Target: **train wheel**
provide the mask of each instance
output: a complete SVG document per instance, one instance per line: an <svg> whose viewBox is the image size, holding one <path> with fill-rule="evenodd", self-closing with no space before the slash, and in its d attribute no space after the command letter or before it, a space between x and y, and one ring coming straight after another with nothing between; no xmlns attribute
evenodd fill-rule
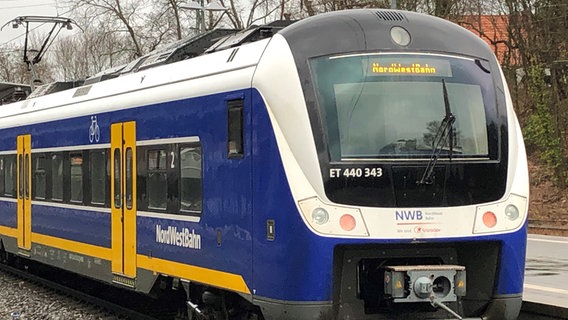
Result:
<svg viewBox="0 0 568 320"><path fill-rule="evenodd" d="M0 263L5 264L8 262L8 254L5 249L2 241L0 239Z"/></svg>

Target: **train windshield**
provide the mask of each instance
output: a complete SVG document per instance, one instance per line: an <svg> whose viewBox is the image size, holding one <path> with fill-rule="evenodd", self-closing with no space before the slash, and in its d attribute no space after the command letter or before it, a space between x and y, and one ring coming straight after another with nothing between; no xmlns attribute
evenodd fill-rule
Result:
<svg viewBox="0 0 568 320"><path fill-rule="evenodd" d="M420 54L357 54L310 59L310 67L314 80L318 101L325 124L331 161L366 159L410 158L414 159L429 158L433 152L438 152L441 158L450 156L454 158L481 159L490 159L490 140L488 136L489 127L487 117L488 110L495 109L495 91L489 68L485 61L444 55ZM451 132L442 143L436 143L436 137L448 108L455 117ZM444 101L444 85L447 96L447 102Z"/></svg>

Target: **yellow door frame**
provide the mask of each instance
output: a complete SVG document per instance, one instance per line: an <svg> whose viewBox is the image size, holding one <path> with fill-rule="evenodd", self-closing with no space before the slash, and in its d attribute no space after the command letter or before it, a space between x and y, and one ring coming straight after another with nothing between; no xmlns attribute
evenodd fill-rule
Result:
<svg viewBox="0 0 568 320"><path fill-rule="evenodd" d="M21 135L17 137L17 155L16 159L17 167L16 173L17 205L17 212L18 246L19 248L27 251L31 250L31 167L31 134Z"/></svg>
<svg viewBox="0 0 568 320"><path fill-rule="evenodd" d="M116 123L111 125L111 150L110 154L111 172L111 217L112 273L130 278L135 278L137 265L136 260L136 129L135 122Z"/></svg>

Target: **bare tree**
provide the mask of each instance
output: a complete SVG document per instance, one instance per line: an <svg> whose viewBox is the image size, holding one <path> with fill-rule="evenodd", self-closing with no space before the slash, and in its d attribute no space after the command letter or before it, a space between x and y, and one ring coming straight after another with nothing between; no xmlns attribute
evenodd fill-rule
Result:
<svg viewBox="0 0 568 320"><path fill-rule="evenodd" d="M28 84L32 81L32 76L27 64L24 61L24 55L23 44L6 44L0 50L0 79L3 81ZM47 59L35 65L38 77L44 82L53 82L52 67L50 63ZM43 37L44 36L36 34L32 34L29 39L28 48L28 56L31 60L37 51L41 46Z"/></svg>
<svg viewBox="0 0 568 320"><path fill-rule="evenodd" d="M63 80L73 80L82 79L93 75L106 69L129 63L131 50L125 46L125 35L108 32L103 32L99 29L89 28L83 32L71 37L62 38L55 47L51 56L53 65L58 66L54 71L58 79Z"/></svg>
<svg viewBox="0 0 568 320"><path fill-rule="evenodd" d="M524 131L529 153L537 154L542 163L553 169L556 182L564 186L568 185L567 137L565 129L568 125L568 110L557 106L562 97L556 96L563 90L551 90L550 74L559 60L564 60L568 58L568 35L566 31L568 27L568 7L565 0L501 0L502 12L508 16L509 22L508 31L510 38L510 46L518 50L518 74L522 74L522 79L517 85L522 89L517 92L523 97L517 100L520 105L520 118Z"/></svg>
<svg viewBox="0 0 568 320"><path fill-rule="evenodd" d="M148 2L121 0L69 0L69 1L76 15L81 12L84 19L85 26L92 24L104 24L106 30L128 34L130 40L133 47L134 56L138 57L143 55L144 51L140 42L140 38L143 30L143 13L147 8Z"/></svg>
<svg viewBox="0 0 568 320"><path fill-rule="evenodd" d="M252 0L248 2L235 0L220 0L221 4L229 9L227 15L231 27L237 29L243 29L260 21L264 24L268 18L273 18L274 21L274 15L281 10L282 3L288 0Z"/></svg>
<svg viewBox="0 0 568 320"><path fill-rule="evenodd" d="M23 50L18 46L12 45L8 45L0 49L0 81L6 82L21 83L29 83L29 78L27 68L22 58Z"/></svg>

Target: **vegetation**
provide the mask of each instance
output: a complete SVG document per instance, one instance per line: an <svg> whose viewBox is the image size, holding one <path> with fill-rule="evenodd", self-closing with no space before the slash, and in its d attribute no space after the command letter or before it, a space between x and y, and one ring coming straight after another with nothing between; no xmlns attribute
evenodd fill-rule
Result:
<svg viewBox="0 0 568 320"><path fill-rule="evenodd" d="M563 166L563 151L560 138L553 120L553 113L550 107L550 98L551 92L547 89L547 85L544 79L545 69L542 65L533 65L529 67L529 75L527 84L529 96L534 103L534 107L525 122L525 138L528 150L539 154L541 161L558 174L554 176L557 183L566 184L562 170Z"/></svg>

